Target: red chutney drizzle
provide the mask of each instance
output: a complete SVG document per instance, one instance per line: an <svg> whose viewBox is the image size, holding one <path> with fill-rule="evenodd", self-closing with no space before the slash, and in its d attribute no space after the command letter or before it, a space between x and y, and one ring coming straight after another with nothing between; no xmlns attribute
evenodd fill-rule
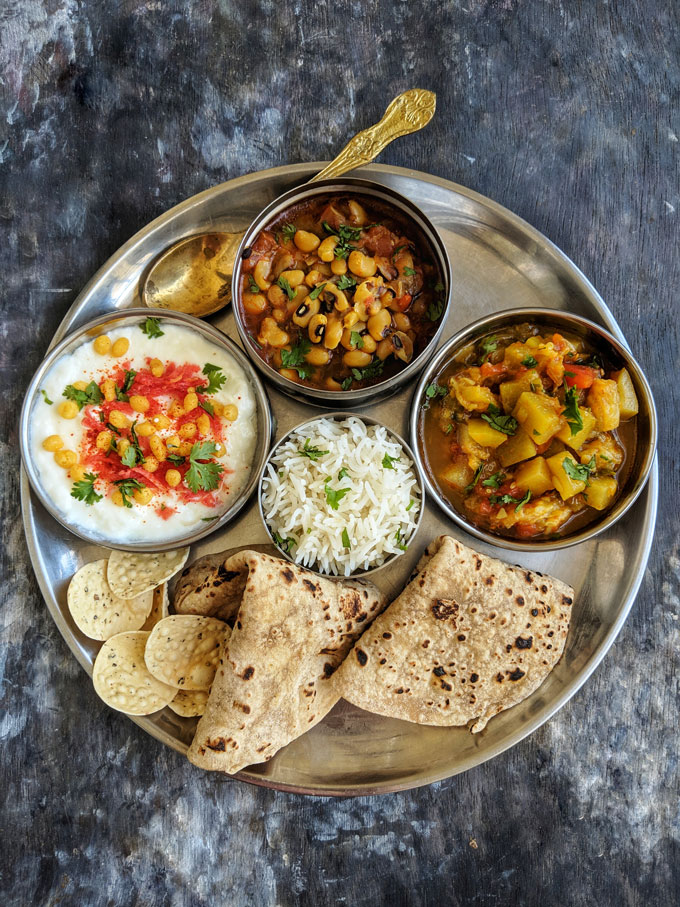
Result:
<svg viewBox="0 0 680 907"><path fill-rule="evenodd" d="M84 434L80 447L80 462L107 484L106 494L110 497L116 490L115 482L126 479L135 479L165 500L153 509L165 521L177 512L177 508L167 502L167 497L182 503L197 502L214 509L220 503L218 493L226 484L226 478L234 471L224 468L220 474L217 488L213 491L193 492L183 480L190 467L188 454L182 463L164 460L159 463L157 470L150 472L141 465L130 467L123 464L115 449L102 450L97 447L97 438L102 431L110 431L116 441L124 438L133 443L132 427L113 430L110 421L111 412L116 410L126 416L131 426L150 421L156 415L165 414L171 425L161 433L155 429L156 436L164 440L179 432L182 426L191 422L196 423L199 417L205 414L209 421L210 431L204 435L198 427L193 437L182 441L190 448L195 442L210 440L226 445L222 419L202 408L200 404L215 405L210 396L196 390L207 383L198 364L166 362L163 376L155 377L148 367L151 359L147 357L147 367L139 368L126 392L127 396L143 396L149 401L149 409L143 414L133 410L129 402L120 400L106 401L86 407L82 419ZM99 379L100 389L107 379L112 379L118 388L122 388L131 365L129 360L115 366ZM172 415L173 403L177 411L183 407L183 402L190 389L197 393L199 405L191 411L176 415ZM153 457L149 438L137 434L137 442L145 458ZM175 470L181 474L181 482L173 488L164 477L169 469Z"/></svg>

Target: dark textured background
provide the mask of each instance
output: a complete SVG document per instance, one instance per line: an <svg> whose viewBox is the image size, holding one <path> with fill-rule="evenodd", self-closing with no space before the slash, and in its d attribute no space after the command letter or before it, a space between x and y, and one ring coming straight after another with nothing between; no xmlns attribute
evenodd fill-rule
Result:
<svg viewBox="0 0 680 907"><path fill-rule="evenodd" d="M2 327L3 582L0 594L4 832L0 869L4 903L101 905L494 904L671 905L680 901L677 728L680 570L678 500L678 268L680 18L675 0L395 2L180 0L0 0L0 256ZM352 133L378 119L391 96L412 85L437 90L437 117L421 136L398 140L380 159L455 180L508 206L556 242L595 283L616 316L653 383L661 420L661 507L655 546L637 603L612 651L587 685L541 731L490 763L430 788L380 798L339 801L294 797L203 775L98 701L46 613L27 557L19 515L16 421L24 389L65 311L94 270L142 225L190 194L249 171L297 161L330 158Z"/></svg>

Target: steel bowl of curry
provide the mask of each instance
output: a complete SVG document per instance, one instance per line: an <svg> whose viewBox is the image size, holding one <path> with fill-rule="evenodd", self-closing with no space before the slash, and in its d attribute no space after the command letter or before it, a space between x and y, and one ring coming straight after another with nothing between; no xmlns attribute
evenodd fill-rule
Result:
<svg viewBox="0 0 680 907"><path fill-rule="evenodd" d="M581 542L607 529L631 507L646 483L655 456L657 433L655 405L647 380L630 352L603 328L583 318L560 311L515 309L491 315L465 328L446 343L421 378L415 392L411 420L412 445L422 465L428 491L443 510L466 531L494 545L517 550L562 548Z"/></svg>
<svg viewBox="0 0 680 907"><path fill-rule="evenodd" d="M414 377L433 355L448 314L451 283L450 265L444 244L429 220L411 201L384 186L364 180L346 178L313 183L289 191L270 204L249 227L237 254L233 277L235 318L244 347L254 364L281 392L325 407L328 403L359 404L390 396Z"/></svg>

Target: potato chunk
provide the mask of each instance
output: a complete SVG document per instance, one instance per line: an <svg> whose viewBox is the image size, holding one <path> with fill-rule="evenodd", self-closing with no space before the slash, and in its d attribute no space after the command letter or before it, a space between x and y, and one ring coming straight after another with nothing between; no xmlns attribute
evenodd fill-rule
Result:
<svg viewBox="0 0 680 907"><path fill-rule="evenodd" d="M556 455L546 460L549 469L552 474L554 486L564 501L582 492L586 489L586 482L571 478L567 473L563 465L565 460L570 460L573 465L578 466L577 462L570 453L564 452Z"/></svg>
<svg viewBox="0 0 680 907"><path fill-rule="evenodd" d="M520 427L514 436L509 437L506 442L497 449L497 455L499 461L503 467L507 467L521 461L535 456L536 452L536 446L530 437Z"/></svg>
<svg viewBox="0 0 680 907"><path fill-rule="evenodd" d="M468 465L464 458L457 458L456 461L446 466L440 475L440 480L450 485L459 492L463 492L465 488L469 485L474 476L474 472Z"/></svg>
<svg viewBox="0 0 680 907"><path fill-rule="evenodd" d="M614 477L605 476L591 478L588 484L586 498L588 505L598 510L603 510L607 508L613 500L618 490L618 483Z"/></svg>
<svg viewBox="0 0 680 907"><path fill-rule="evenodd" d="M457 387L455 392L457 398L463 407L468 410L485 411L489 408L489 406L496 403L496 399L489 388L477 385Z"/></svg>
<svg viewBox="0 0 680 907"><path fill-rule="evenodd" d="M483 419L470 419L468 423L468 430L471 438L479 444L485 447L496 448L505 442L508 437L506 434L495 429Z"/></svg>
<svg viewBox="0 0 680 907"><path fill-rule="evenodd" d="M523 464L515 471L512 482L524 491L531 491L532 497L536 498L554 487L553 482L552 475L545 459L539 456L534 458Z"/></svg>
<svg viewBox="0 0 680 907"><path fill-rule="evenodd" d="M522 376L513 380L509 380L500 384L499 390L502 406L506 413L511 413L515 406L522 392L528 392L534 390L539 392L543 392L543 386L538 372L534 369L530 369Z"/></svg>
<svg viewBox="0 0 680 907"><path fill-rule="evenodd" d="M545 443L555 436L562 426L563 420L557 411L560 403L554 398L544 395L527 392L523 392L519 397L513 413L514 418L518 421L525 431L536 444L541 445Z"/></svg>
<svg viewBox="0 0 680 907"><path fill-rule="evenodd" d="M612 378L616 381L619 399L619 411L621 420L627 420L634 417L639 412L639 406L636 394L632 380L628 371L624 368L617 372L613 373Z"/></svg>
<svg viewBox="0 0 680 907"><path fill-rule="evenodd" d="M596 459L595 468L598 473L612 473L616 471L623 461L624 451L612 435L603 435L596 438L583 447L580 452L580 461L584 464L588 464L594 455Z"/></svg>
<svg viewBox="0 0 680 907"><path fill-rule="evenodd" d="M568 423L563 426L555 436L572 449L578 451L588 439L596 427L596 419L590 409L578 407L584 427L575 434L572 434L571 427Z"/></svg>
<svg viewBox="0 0 680 907"><path fill-rule="evenodd" d="M596 419L599 431L609 431L617 428L620 421L619 393L617 382L610 379L597 378L593 382L587 397L588 403Z"/></svg>

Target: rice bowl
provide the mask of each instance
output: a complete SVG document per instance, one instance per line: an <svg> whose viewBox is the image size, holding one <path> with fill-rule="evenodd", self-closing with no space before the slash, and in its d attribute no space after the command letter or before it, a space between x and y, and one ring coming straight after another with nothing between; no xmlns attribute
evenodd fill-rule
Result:
<svg viewBox="0 0 680 907"><path fill-rule="evenodd" d="M264 522L275 544L291 561L323 574L349 577L378 568L406 551L417 530L422 510L422 481L419 470L408 447L395 433L373 420L348 414L335 414L314 419L294 429L279 442L270 455L260 482L260 506Z"/></svg>

